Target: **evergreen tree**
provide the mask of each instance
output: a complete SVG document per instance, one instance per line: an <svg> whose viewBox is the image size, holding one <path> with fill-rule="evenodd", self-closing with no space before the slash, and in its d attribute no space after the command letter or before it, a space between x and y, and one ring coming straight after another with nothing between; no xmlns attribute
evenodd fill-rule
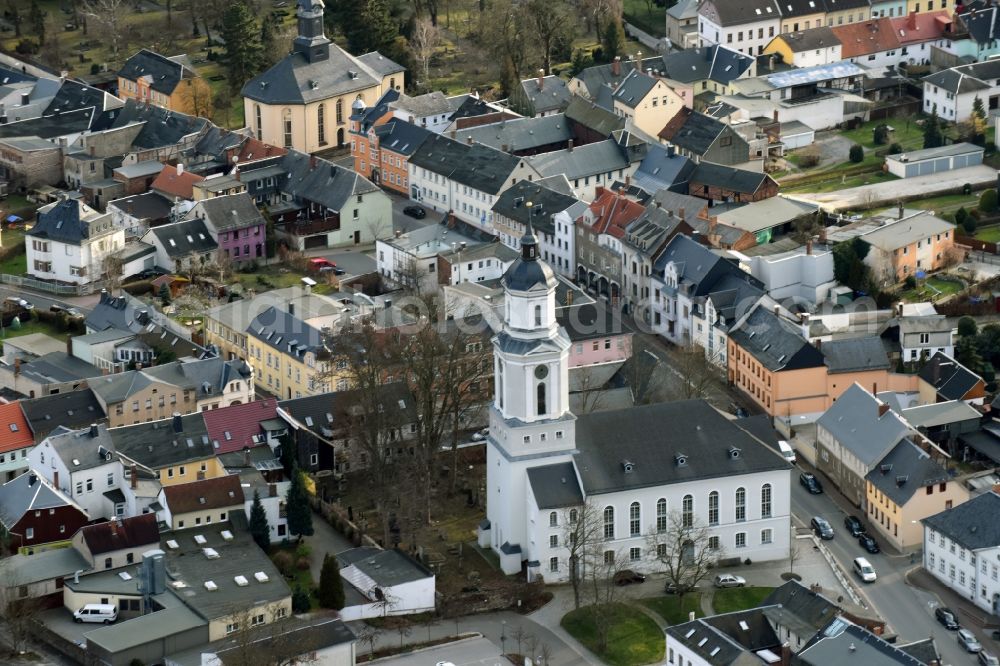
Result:
<svg viewBox="0 0 1000 666"><path fill-rule="evenodd" d="M249 531L254 540L260 548L266 552L269 548L270 544L270 527L263 507L260 498L259 493L255 488L249 522Z"/></svg>
<svg viewBox="0 0 1000 666"><path fill-rule="evenodd" d="M386 56L401 30L393 18L388 0L342 0L332 12L328 11L328 15L332 14L335 22L347 40L347 50L352 53L358 55L378 50Z"/></svg>
<svg viewBox="0 0 1000 666"><path fill-rule="evenodd" d="M931 116L925 122L924 127L923 148L928 148L941 147L944 143L944 139L938 116L936 110L936 105L934 105Z"/></svg>
<svg viewBox="0 0 1000 666"><path fill-rule="evenodd" d="M266 15L261 22L260 41L262 55L261 62L261 71L274 64L282 57L283 51L278 47L276 39L277 38L274 21Z"/></svg>
<svg viewBox="0 0 1000 666"><path fill-rule="evenodd" d="M244 83L260 71L263 55L262 48L259 39L259 31L253 12L242 0L238 0L229 5L222 17L222 34L225 44L225 49L222 60L228 71L230 88L234 90L240 89Z"/></svg>
<svg viewBox="0 0 1000 666"><path fill-rule="evenodd" d="M161 285L158 294L162 305L165 306L169 305L171 302L171 295L169 287L166 283Z"/></svg>
<svg viewBox="0 0 1000 666"><path fill-rule="evenodd" d="M311 603L309 594L300 587L296 586L292 594L292 607L293 613L305 613L311 611Z"/></svg>
<svg viewBox="0 0 1000 666"><path fill-rule="evenodd" d="M979 96L976 96L973 103L970 119L972 130L971 142L977 145L985 146L985 138L988 127L986 114L983 102Z"/></svg>
<svg viewBox="0 0 1000 666"><path fill-rule="evenodd" d="M342 578L340 574L339 565L335 556L328 553L324 558L320 578L317 598L321 607L338 610L345 606L345 596Z"/></svg>
<svg viewBox="0 0 1000 666"><path fill-rule="evenodd" d="M290 486L286 496L287 521L289 533L295 535L300 539L304 536L311 536L314 532L312 521L312 511L309 503L308 492L305 486L304 476L297 466L292 469Z"/></svg>
<svg viewBox="0 0 1000 666"><path fill-rule="evenodd" d="M294 437L290 433L286 433L279 438L280 456L280 460L286 473L291 473L297 464L297 449Z"/></svg>
<svg viewBox="0 0 1000 666"><path fill-rule="evenodd" d="M609 22L605 29L602 41L603 56L605 60L609 62L613 61L615 57L621 55L626 41L623 27L620 19L616 18Z"/></svg>

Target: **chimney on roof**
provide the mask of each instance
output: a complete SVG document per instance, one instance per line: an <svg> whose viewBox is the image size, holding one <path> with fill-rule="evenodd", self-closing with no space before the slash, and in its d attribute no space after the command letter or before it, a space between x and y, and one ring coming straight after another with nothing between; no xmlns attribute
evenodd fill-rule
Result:
<svg viewBox="0 0 1000 666"><path fill-rule="evenodd" d="M28 92L23 92L21 98L21 104L24 105L28 105L30 102L30 91Z"/></svg>
<svg viewBox="0 0 1000 666"><path fill-rule="evenodd" d="M538 69L537 84L538 91L542 91L544 87L544 78L545 74L543 69Z"/></svg>
<svg viewBox="0 0 1000 666"><path fill-rule="evenodd" d="M20 374L21 359L19 358L15 358L14 369L14 375L17 376Z"/></svg>
<svg viewBox="0 0 1000 666"><path fill-rule="evenodd" d="M174 412L172 416L172 421L173 429L175 433L183 433L183 423L181 414L178 412Z"/></svg>
<svg viewBox="0 0 1000 666"><path fill-rule="evenodd" d="M631 183L631 176L629 175L625 175L625 186L624 188L626 191L630 189Z"/></svg>
<svg viewBox="0 0 1000 666"><path fill-rule="evenodd" d="M909 14L907 18L907 25L909 29L914 30L917 28L916 21L916 12L914 11Z"/></svg>
<svg viewBox="0 0 1000 666"><path fill-rule="evenodd" d="M31 472L28 479L28 483L29 487L32 487L38 480L38 479L37 475L33 472Z"/></svg>
<svg viewBox="0 0 1000 666"><path fill-rule="evenodd" d="M182 163L178 162L175 168L176 170L176 174L177 176L181 176L184 172L184 166Z"/></svg>
<svg viewBox="0 0 1000 666"><path fill-rule="evenodd" d="M468 136L466 141L468 145L473 145L474 142L472 136Z"/></svg>
<svg viewBox="0 0 1000 666"><path fill-rule="evenodd" d="M612 73L615 77L620 76L621 70L621 61L620 56L615 56L615 57L611 65Z"/></svg>
<svg viewBox="0 0 1000 666"><path fill-rule="evenodd" d="M902 220L904 216L904 205L902 201L900 201L898 205L898 220Z"/></svg>
<svg viewBox="0 0 1000 666"><path fill-rule="evenodd" d="M685 209L686 208L682 207L678 209L678 217L683 221L685 221Z"/></svg>
<svg viewBox="0 0 1000 666"><path fill-rule="evenodd" d="M789 666L791 663L791 649L789 644L790 643L786 642L781 645L780 666Z"/></svg>
<svg viewBox="0 0 1000 666"><path fill-rule="evenodd" d="M641 52L637 52L636 57L636 68L639 73L643 73L643 69L642 54Z"/></svg>
<svg viewBox="0 0 1000 666"><path fill-rule="evenodd" d="M808 255L812 255L813 248L812 241L813 240L810 240L806 242L806 254Z"/></svg>
<svg viewBox="0 0 1000 666"><path fill-rule="evenodd" d="M573 151L574 147L574 140L572 139L568 139L567 144L567 149L571 152Z"/></svg>
<svg viewBox="0 0 1000 666"><path fill-rule="evenodd" d="M773 308L773 312L775 316L780 316L780 305L776 304Z"/></svg>
<svg viewBox="0 0 1000 666"><path fill-rule="evenodd" d="M317 163L317 159L315 155L310 155L310 169L314 169L316 167Z"/></svg>
<svg viewBox="0 0 1000 666"><path fill-rule="evenodd" d="M89 433L91 438L97 438L99 435L99 428L97 423L90 424Z"/></svg>
<svg viewBox="0 0 1000 666"><path fill-rule="evenodd" d="M295 306L293 302L289 302L288 305L288 314L294 316L295 314Z"/></svg>
<svg viewBox="0 0 1000 666"><path fill-rule="evenodd" d="M113 536L117 536L118 529L118 524L116 519L112 517L112 519L108 521L109 523L111 534Z"/></svg>
<svg viewBox="0 0 1000 666"><path fill-rule="evenodd" d="M501 152L508 153L510 152L510 148L509 144L505 144L507 143L501 145Z"/></svg>
<svg viewBox="0 0 1000 666"><path fill-rule="evenodd" d="M889 411L889 405L885 403L880 401L878 407L878 413L879 419Z"/></svg>

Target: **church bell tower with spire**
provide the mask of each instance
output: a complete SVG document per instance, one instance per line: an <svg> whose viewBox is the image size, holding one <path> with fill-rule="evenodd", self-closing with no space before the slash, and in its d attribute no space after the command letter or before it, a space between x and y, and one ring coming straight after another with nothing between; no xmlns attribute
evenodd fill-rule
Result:
<svg viewBox="0 0 1000 666"><path fill-rule="evenodd" d="M297 9L298 35L293 43L294 52L301 54L308 62L312 63L329 59L330 40L325 36L324 27L324 14L325 6L322 0L298 0Z"/></svg>

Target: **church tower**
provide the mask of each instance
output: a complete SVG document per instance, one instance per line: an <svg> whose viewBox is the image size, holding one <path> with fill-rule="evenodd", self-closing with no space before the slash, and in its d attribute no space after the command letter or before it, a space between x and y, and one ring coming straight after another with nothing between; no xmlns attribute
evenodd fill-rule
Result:
<svg viewBox="0 0 1000 666"><path fill-rule="evenodd" d="M294 52L301 54L308 62L312 63L329 59L330 40L325 37L324 26L324 10L325 6L322 0L298 0L297 7L298 35L294 41L293 46Z"/></svg>
<svg viewBox="0 0 1000 666"><path fill-rule="evenodd" d="M521 569L522 547L527 537L526 471L532 467L570 461L575 447L575 418L569 410L568 369L569 338L556 321L555 293L557 280L552 269L538 258L537 242L530 226L521 243L522 256L509 269L502 279L505 295L503 329L493 338L495 390L487 449L487 519L482 530L489 529L489 545L499 554L504 572L513 573Z"/></svg>

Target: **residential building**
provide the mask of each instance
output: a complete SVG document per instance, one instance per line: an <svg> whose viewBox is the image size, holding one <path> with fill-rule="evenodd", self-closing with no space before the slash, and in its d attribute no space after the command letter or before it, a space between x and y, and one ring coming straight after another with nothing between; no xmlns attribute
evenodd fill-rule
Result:
<svg viewBox="0 0 1000 666"><path fill-rule="evenodd" d="M451 220L448 226L434 225L421 226L376 243L376 263L378 272L385 282L395 285L402 285L429 293L436 291L440 285L452 281L442 279L438 272L440 255L452 252L471 251L493 242L495 238L468 224ZM473 274L468 274L464 277L469 278Z"/></svg>
<svg viewBox="0 0 1000 666"><path fill-rule="evenodd" d="M36 136L8 136L0 139L0 177L7 181L11 188L33 189L44 186L54 186L62 179L63 149L59 144Z"/></svg>
<svg viewBox="0 0 1000 666"><path fill-rule="evenodd" d="M438 255L437 277L439 285L453 285L466 282L498 281L518 256L518 252L498 241L469 248L455 247Z"/></svg>
<svg viewBox="0 0 1000 666"><path fill-rule="evenodd" d="M901 442L920 438L902 417L858 383L853 383L816 422L817 432L817 466L849 500L864 510L868 509L867 475Z"/></svg>
<svg viewBox="0 0 1000 666"><path fill-rule="evenodd" d="M220 257L224 256L235 265L249 261L259 261L266 258L265 238L266 234L266 220L254 203L253 199L245 193L223 195L198 201L187 215L188 220L198 219L204 222L206 226L218 243Z"/></svg>
<svg viewBox="0 0 1000 666"><path fill-rule="evenodd" d="M743 165L751 160L749 143L730 125L725 124L707 115L682 108L676 115L672 116L656 131L659 138L675 149L677 153L693 160L696 164L705 161L723 165Z"/></svg>
<svg viewBox="0 0 1000 666"><path fill-rule="evenodd" d="M106 416L92 391L88 387L78 390L19 401L18 402L36 444L41 442L54 430L62 426L71 429L77 429L85 427L92 423L106 421ZM23 452L22 457L27 458L28 450Z"/></svg>
<svg viewBox="0 0 1000 666"><path fill-rule="evenodd" d="M900 410L901 415L926 438L956 458L961 454L963 445L969 444L969 437L973 440L984 441L983 436L988 440L991 436L987 434L992 428L992 423L983 424L983 414L976 408L963 401L957 400L908 407Z"/></svg>
<svg viewBox="0 0 1000 666"><path fill-rule="evenodd" d="M175 166L163 165L155 179L149 185L150 190L157 193L171 201L183 200L189 202L194 200L194 186L204 180L204 176L185 170L183 162L178 162ZM142 189L137 192L128 193L141 193Z"/></svg>
<svg viewBox="0 0 1000 666"><path fill-rule="evenodd" d="M914 276L919 272L929 273L941 269L953 260L955 225L924 211L877 227L861 236L872 248L865 258L865 263L871 267L876 278L884 285L891 285L902 281L908 276Z"/></svg>
<svg viewBox="0 0 1000 666"><path fill-rule="evenodd" d="M188 414L254 401L254 374L250 366L243 360L226 360L219 358L209 358L202 360L175 361L161 365L123 372L94 379L90 383L90 387L107 416L111 427L162 420L177 414Z"/></svg>
<svg viewBox="0 0 1000 666"><path fill-rule="evenodd" d="M870 17L871 6L869 0L824 0L826 7L826 25L829 27L867 21Z"/></svg>
<svg viewBox="0 0 1000 666"><path fill-rule="evenodd" d="M168 191L176 189L181 192L190 179L201 179L195 174L178 174L177 167L166 165L155 159L150 159L124 163L112 170L112 181L120 187L120 195L137 195L147 192L157 180L163 189L161 196L167 197L171 202L176 198L167 196ZM130 146L123 147L126 152ZM183 164L179 167L183 171ZM134 136L133 141L139 138ZM192 198L188 195L186 199Z"/></svg>
<svg viewBox="0 0 1000 666"><path fill-rule="evenodd" d="M435 133L442 133L452 123L452 116L460 105L463 95L450 98L440 91L432 91L416 96L410 96L400 92L398 87L383 94L384 99L391 99L390 107L393 115L397 118L426 129Z"/></svg>
<svg viewBox="0 0 1000 666"><path fill-rule="evenodd" d="M498 123L474 125L455 130L450 130L446 133L450 138L465 143L478 143L515 156L527 156L559 150L566 148L574 137L573 130L565 115L561 113L546 116L506 119Z"/></svg>
<svg viewBox="0 0 1000 666"><path fill-rule="evenodd" d="M64 351L47 353L31 360L15 360L12 366L0 365L0 385L30 398L78 390L87 386L87 379L100 376L101 370L95 366L71 355Z"/></svg>
<svg viewBox="0 0 1000 666"><path fill-rule="evenodd" d="M572 187L573 195L582 201L591 202L597 197L597 187L610 187L616 182L622 182L634 173L642 159L641 155L633 154L614 137L585 145L537 155L528 158L531 165L544 177L564 175Z"/></svg>
<svg viewBox="0 0 1000 666"><path fill-rule="evenodd" d="M827 300L831 291L838 284L834 277L834 264L832 252L826 247L807 243L807 247L771 255L755 255L749 258L749 272L763 283L763 287L767 294L777 301L782 302L802 303L809 309ZM779 196L766 201L780 201Z"/></svg>
<svg viewBox="0 0 1000 666"><path fill-rule="evenodd" d="M876 533L899 551L920 547L924 541L923 528L919 521L969 500L969 492L963 484L952 479L942 463L946 458L941 451L934 449L928 452L906 439L897 444L866 476L866 502L869 522L874 526Z"/></svg>
<svg viewBox="0 0 1000 666"><path fill-rule="evenodd" d="M844 661L846 654L849 661L874 666L920 666L941 663L939 654L933 644L933 640L900 645L890 643L841 616L828 620L826 624L794 658L796 662L805 666L827 666ZM910 653L920 654L922 658L917 658Z"/></svg>
<svg viewBox="0 0 1000 666"><path fill-rule="evenodd" d="M0 481L10 481L21 474L28 466L27 456L29 451L36 442L29 423L24 414L21 401L7 403L0 404Z"/></svg>
<svg viewBox="0 0 1000 666"><path fill-rule="evenodd" d="M919 391L921 404L931 404L941 402L959 400L974 405L984 405L986 393L984 379L943 352L936 352L919 371Z"/></svg>
<svg viewBox="0 0 1000 666"><path fill-rule="evenodd" d="M351 599L341 612L341 619L347 621L378 617L407 615L432 611L436 606L436 578L434 573L422 564L397 549L384 550L368 547L359 547L337 553L340 575Z"/></svg>
<svg viewBox="0 0 1000 666"><path fill-rule="evenodd" d="M127 59L117 73L118 81L118 95L125 100L132 99L138 102L151 104L174 111L197 116L206 114L212 109L211 90L208 84L197 72L186 55L167 57L146 49L142 49Z"/></svg>
<svg viewBox="0 0 1000 666"><path fill-rule="evenodd" d="M65 542L79 529L88 523L90 518L85 510L35 471L28 470L0 485L0 523L8 541L8 548L13 551L20 551L29 555Z"/></svg>
<svg viewBox="0 0 1000 666"><path fill-rule="evenodd" d="M584 405L596 406L600 401L594 392L607 384L618 370L633 356L632 332L625 327L620 312L602 301L558 308L557 321L565 330L571 343L568 360L569 368L569 391L573 400L573 394L584 393L593 394L583 399Z"/></svg>
<svg viewBox="0 0 1000 666"><path fill-rule="evenodd" d="M292 313L270 307L258 314L246 329L248 357L256 369L259 388L274 396L286 399L330 391L330 385L337 385L344 380L335 373L331 374L331 355L321 331L307 324Z"/></svg>
<svg viewBox="0 0 1000 666"><path fill-rule="evenodd" d="M269 69L247 82L242 89L245 117L256 138L266 143L307 153L343 146L347 143L348 121L355 100L370 106L387 91L403 87L404 68L375 51L356 58L330 41L324 34L324 4L319 0L298 0L297 8L298 35L293 43L293 50Z"/></svg>
<svg viewBox="0 0 1000 666"><path fill-rule="evenodd" d="M770 42L764 50L764 54L779 56L784 64L796 67L803 68L836 63L842 60L842 43L830 27L820 26L800 30L785 31ZM811 20L811 25L817 25Z"/></svg>
<svg viewBox="0 0 1000 666"><path fill-rule="evenodd" d="M666 10L665 38L672 47L684 50L697 47L699 42L698 33L698 2L694 0L682 0Z"/></svg>
<svg viewBox="0 0 1000 666"><path fill-rule="evenodd" d="M836 592L813 588L793 580L780 586L768 595L759 606L778 636L784 640L793 652L797 652L828 624L832 617L843 617L865 628L878 637L885 632L886 623L875 611L853 603L845 597L836 602L830 599Z"/></svg>
<svg viewBox="0 0 1000 666"><path fill-rule="evenodd" d="M735 203L758 202L776 196L779 188L777 183L769 174L702 161L697 165L689 178L688 194L707 200L710 206L722 203Z"/></svg>
<svg viewBox="0 0 1000 666"><path fill-rule="evenodd" d="M683 193L687 191L689 177L695 168L695 163L687 157L678 154L674 146L649 145L646 154L632 176L631 184L652 195L657 193L661 190Z"/></svg>
<svg viewBox="0 0 1000 666"><path fill-rule="evenodd" d="M807 31L814 27L822 27L827 7L824 2L815 0L785 0L777 4L782 15L781 22L781 35L793 34L802 31ZM792 64L791 61L784 61L788 64Z"/></svg>
<svg viewBox="0 0 1000 666"><path fill-rule="evenodd" d="M115 454L122 468L122 478L128 481L128 488L122 487L129 494L138 495L132 487L132 480L152 479L160 488L226 476L227 472L219 460L214 446L210 441L202 414L196 413L183 416L176 414L169 419L110 429L108 433L113 443ZM135 515L141 511L130 511L128 515Z"/></svg>
<svg viewBox="0 0 1000 666"><path fill-rule="evenodd" d="M951 323L942 315L930 315L928 316L903 316L898 319L899 341L901 352L901 357L904 362L918 362L922 364L938 353L954 359L954 337L955 331Z"/></svg>
<svg viewBox="0 0 1000 666"><path fill-rule="evenodd" d="M114 458L115 446L106 426L100 423L90 427L78 430L58 429L29 452L29 468L71 499L83 510L90 521L105 517L126 515L124 502L120 502L114 490L121 487L123 473L120 462ZM67 533L66 540L73 534Z"/></svg>
<svg viewBox="0 0 1000 666"><path fill-rule="evenodd" d="M520 573L526 560L528 579L558 582L570 579L563 525L577 519L584 503L599 506L605 561L620 561L637 570L645 570L650 559L643 552L660 524L665 529L668 511L679 512L680 519L694 525L695 517L709 529L711 540L707 547L723 547L760 562L788 557L790 468L768 447L733 424L704 401L693 400L574 415L568 408L568 360L571 341L556 321L555 292L558 281L551 267L538 260L535 239L522 238L522 256L503 277L505 312L504 329L494 338L496 394L492 405L487 443L487 519L479 525L478 543L495 551L505 572ZM642 443L656 430L667 434L654 450Z"/></svg>
<svg viewBox="0 0 1000 666"><path fill-rule="evenodd" d="M155 514L150 513L126 518L113 518L107 521L84 526L73 534L71 547L75 549L88 561L91 569L98 570L118 569L130 565L139 565L145 552L159 547L159 528Z"/></svg>
<svg viewBox="0 0 1000 666"><path fill-rule="evenodd" d="M38 210L36 223L26 234L27 269L28 275L40 279L71 284L84 285L101 279L105 272L104 259L126 245L124 231L114 225L110 215L102 214L79 201L66 199L44 206Z"/></svg>
<svg viewBox="0 0 1000 666"><path fill-rule="evenodd" d="M988 613L997 613L1000 609L1000 578L992 576L1000 565L1000 533L995 519L1000 507L1000 496L992 490L923 519L923 566L926 571L957 593Z"/></svg>
<svg viewBox="0 0 1000 666"><path fill-rule="evenodd" d="M453 214L459 219L490 233L494 233L492 207L500 194L520 180L536 180L541 178L538 168L525 158L517 157L480 144L461 143L442 135L434 135L426 138L409 159L410 198L435 211Z"/></svg>
<svg viewBox="0 0 1000 666"><path fill-rule="evenodd" d="M666 664L709 666L720 664L752 663L756 661L768 662L772 654L776 657L782 653L782 643L761 607L692 620L666 628Z"/></svg>
<svg viewBox="0 0 1000 666"><path fill-rule="evenodd" d="M588 292L598 295L612 305L617 305L621 297L623 258L622 240L625 236L628 225L645 213L645 206L621 192L599 187L594 200L576 221L577 231L574 245L576 257L577 282L586 288Z"/></svg>
<svg viewBox="0 0 1000 666"><path fill-rule="evenodd" d="M31 555L19 554L0 559L0 570L3 574L3 581L8 592L16 589L19 597L33 599L49 599L56 603L61 595L65 580L72 579L74 573L86 568L87 561L73 548L56 548Z"/></svg>
<svg viewBox="0 0 1000 666"><path fill-rule="evenodd" d="M386 92L374 106L356 110L351 117L351 153L354 159L354 171L374 183L409 197L409 158L433 131L395 116L391 107L392 100L398 100L401 94L395 90Z"/></svg>
<svg viewBox="0 0 1000 666"><path fill-rule="evenodd" d="M988 59L984 62L978 62L956 66L949 69L943 69L923 79L923 108L927 114L935 110L941 118L951 122L962 122L968 120L972 113L974 101L978 97L987 109L995 108L1000 91L1000 60Z"/></svg>
<svg viewBox="0 0 1000 666"><path fill-rule="evenodd" d="M492 208L494 228L502 243L514 250L520 250L520 240L527 231L528 226L532 226L539 248L539 255L561 274L570 277L574 276L575 240L575 220L582 215L588 205L574 197L549 188L539 182L531 182L522 180L508 189L499 196Z"/></svg>
<svg viewBox="0 0 1000 666"><path fill-rule="evenodd" d="M194 184L193 189L193 193L194 201L200 201L217 197L235 195L247 192L247 185L232 175L221 173L208 175L204 180Z"/></svg>
<svg viewBox="0 0 1000 666"><path fill-rule="evenodd" d="M265 444L273 446L277 443L269 441L269 432L262 427L262 423L277 418L277 402L272 398L225 407L217 410L209 410L204 412L205 423L209 436L220 455L235 452L240 452Z"/></svg>
<svg viewBox="0 0 1000 666"><path fill-rule="evenodd" d="M687 104L693 103L690 95L686 101L661 79L643 72L640 60L638 68L629 73L612 93L613 112L632 121L636 128L650 135L654 135Z"/></svg>
<svg viewBox="0 0 1000 666"><path fill-rule="evenodd" d="M126 238L140 238L150 227L165 223L171 217L172 205L170 201L156 192L147 192L143 194L132 195L108 202L106 210L111 216L111 220L115 227L124 229Z"/></svg>
<svg viewBox="0 0 1000 666"><path fill-rule="evenodd" d="M990 57L998 54L998 45L995 35L1000 33L998 23L1000 16L993 5L987 5L961 12L956 9L955 18L966 31L969 38L962 40L956 39L954 43L954 52L961 56L971 56L974 61L987 61Z"/></svg>
<svg viewBox="0 0 1000 666"><path fill-rule="evenodd" d="M123 292L118 296L112 296L103 290L99 299L88 314L85 322L87 333L95 333L114 329L135 334L146 344L154 349L154 361L157 354L168 348L179 358L191 357L196 358L204 358L211 356L206 349L191 341L189 331L155 309L150 309L147 304ZM89 376L98 376L99 372Z"/></svg>
<svg viewBox="0 0 1000 666"><path fill-rule="evenodd" d="M202 219L196 218L162 225L149 229L142 237L142 242L155 248L155 265L172 269L176 272L193 272L215 263L218 257L219 244Z"/></svg>
<svg viewBox="0 0 1000 666"><path fill-rule="evenodd" d="M781 22L781 14L778 4L775 0L756 0L746 3L735 3L718 0L707 0L699 5L699 32L701 46L722 44L753 57L762 54L765 46L780 32Z"/></svg>
<svg viewBox="0 0 1000 666"><path fill-rule="evenodd" d="M157 513L157 518L166 524L170 530L194 529L227 522L231 513L242 512L244 508L244 495L239 475L226 475L166 486L160 492L162 511Z"/></svg>
<svg viewBox="0 0 1000 666"><path fill-rule="evenodd" d="M539 74L536 78L521 80L521 87L525 97L528 101L533 112L531 117L545 117L561 113L566 109L572 96L566 80L556 75L545 75L543 70L539 70Z"/></svg>

